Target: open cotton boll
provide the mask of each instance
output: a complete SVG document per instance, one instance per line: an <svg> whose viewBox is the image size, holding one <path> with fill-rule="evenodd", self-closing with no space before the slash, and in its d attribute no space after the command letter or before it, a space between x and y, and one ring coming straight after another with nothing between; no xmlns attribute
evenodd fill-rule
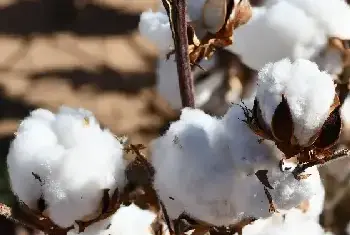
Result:
<svg viewBox="0 0 350 235"><path fill-rule="evenodd" d="M309 58L316 55L326 45L327 41L324 30L318 27L316 22L302 10L287 1L277 1L269 6L257 7L253 8L252 19L246 24L238 28L234 32L235 44L225 48L240 56L243 63L256 70L260 70L266 63L278 61L286 57L294 59L299 58Z"/></svg>
<svg viewBox="0 0 350 235"><path fill-rule="evenodd" d="M231 186L234 175L233 162L227 151L227 142L222 137L225 130L218 119L212 117L199 110L188 109L184 109L179 121L173 123L165 135L155 140L151 145L152 155L152 164L156 170L154 184L157 191L161 199L164 203L168 213L171 218L175 219L184 211L194 218L216 225L230 224L236 221L237 217L236 211L232 207L232 202L238 199L231 197Z"/></svg>
<svg viewBox="0 0 350 235"><path fill-rule="evenodd" d="M177 66L173 56L171 56L169 60L165 60L161 58L158 60L157 75L157 85L156 83L158 93L169 103L172 108L177 110L182 108L182 103L180 94L178 77ZM222 80L218 79L214 84L209 82L205 84L201 85L199 89L197 89L195 84L195 98L196 106L199 107L203 105L208 101L215 89ZM207 60L203 60L198 64L207 71L216 64L216 58L214 55L211 59ZM203 70L197 67L193 70L193 77L198 76L203 73Z"/></svg>
<svg viewBox="0 0 350 235"><path fill-rule="evenodd" d="M321 127L328 116L330 107L333 103L335 95L335 87L331 76L325 72L320 71L315 63L302 59L298 59L293 63L286 59L272 64L268 64L260 71L259 76L258 89L257 96L264 120L270 126L275 110L281 99L283 94L286 99L292 115L294 130L294 134L300 145L306 144L309 140Z"/></svg>
<svg viewBox="0 0 350 235"><path fill-rule="evenodd" d="M34 111L20 125L16 137L12 143L7 157L11 186L13 191L18 197L22 201L32 209L37 209L37 201L40 197L44 199L46 204L46 214L58 225L62 227L68 227L73 224L75 220L80 220L95 213L99 209L104 189L110 189L111 194L117 186L121 190L125 183L124 169L126 164L123 158L123 147L107 129L101 129L92 113L83 109L73 109L66 107L61 107L57 114L41 109Z"/></svg>
<svg viewBox="0 0 350 235"><path fill-rule="evenodd" d="M173 46L174 46L173 41L172 34L168 17L166 13L160 12L152 12L152 10L148 10L150 11L142 12L139 24L139 28L140 34L155 44L162 54L165 54L170 51Z"/></svg>

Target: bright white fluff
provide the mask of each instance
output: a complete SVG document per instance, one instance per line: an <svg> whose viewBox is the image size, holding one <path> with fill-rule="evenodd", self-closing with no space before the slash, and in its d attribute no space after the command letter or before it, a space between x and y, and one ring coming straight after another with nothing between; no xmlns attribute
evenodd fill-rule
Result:
<svg viewBox="0 0 350 235"><path fill-rule="evenodd" d="M124 171L125 165L122 146L107 129L101 129L97 121L90 111L82 109L73 109L65 107L61 107L56 115L47 110L39 109L31 112L30 116L23 120L18 129L15 139L11 144L7 160L10 179L12 190L18 197L22 201L32 209L37 209L37 200L41 197L45 200L47 207L46 212L54 222L60 226L67 227L73 224L75 220L79 220L96 212L100 205L103 189L109 189L113 190L118 186L121 190L125 183ZM33 175L37 175L40 179L36 179Z"/></svg>
<svg viewBox="0 0 350 235"><path fill-rule="evenodd" d="M318 222L312 219L307 218L301 211L296 209L291 209L284 217L278 214L276 214L269 218L255 221L253 224L245 226L243 229L243 234L246 235L293 235L297 234L306 235L322 235L326 234L326 233Z"/></svg>
<svg viewBox="0 0 350 235"><path fill-rule="evenodd" d="M165 54L170 51L173 46L173 40L168 17L166 13L160 12L152 12L152 10L148 10L150 11L143 12L140 19L139 26L139 30L142 36L143 36L155 44L162 54Z"/></svg>
<svg viewBox="0 0 350 235"><path fill-rule="evenodd" d="M315 63L303 59L299 59L292 63L287 59L273 63L267 64L259 73L257 97L260 105L265 122L270 125L276 108L282 99L283 94L288 102L292 117L294 126L294 134L298 141L302 145L306 144L309 140L321 127L328 116L330 107L333 103L335 95L335 87L331 76L325 72L320 71Z"/></svg>
<svg viewBox="0 0 350 235"><path fill-rule="evenodd" d="M268 1L265 6L253 8L253 13L252 18L247 24L242 26L235 30L234 35L235 42L228 49L239 55L244 63L255 70L260 70L267 62L274 62L287 57L291 59L304 58L319 61L324 61L319 65L325 65L324 69L330 72L337 71L337 68L342 65L341 61L334 61L333 57L327 58L321 58L325 55L320 55L327 45L327 39L330 37L338 37L342 39L350 39L350 29L346 26L350 21L350 7L346 4L344 0L305 0L276 0L272 1ZM330 59L332 61L326 62Z"/></svg>
<svg viewBox="0 0 350 235"><path fill-rule="evenodd" d="M108 219L101 221L90 226L82 233L77 233L72 231L67 234L70 235L74 235L78 234L83 235L154 235L151 225L157 218L157 216L154 212L147 210L143 210L138 207L134 204L130 204L129 206L122 205L120 209ZM169 231L165 223L161 222L162 224L162 235L169 235Z"/></svg>
<svg viewBox="0 0 350 235"><path fill-rule="evenodd" d="M254 174L256 170L268 170L268 179L274 189L269 190L278 208L286 210L297 206L302 202L317 194L320 187L320 179L317 168L310 168L305 172L311 174L310 178L299 181L289 172L281 172L278 166L278 158L274 155L273 146L266 141L259 144L256 137L242 120L244 117L241 108L234 105L222 120L210 116L199 110L186 108L182 110L182 114L179 121L173 123L165 135L152 142L152 163L156 170L155 181L154 183L160 197L164 203L171 218L177 218L183 211L195 218L217 226L233 224L243 218L252 216L257 218L270 216L268 210L269 204L264 191L264 187Z"/></svg>
<svg viewBox="0 0 350 235"><path fill-rule="evenodd" d="M160 95L168 102L173 109L181 109L182 105L179 87L178 75L176 63L172 55L169 60L165 60L161 58L158 60L157 75L157 90ZM222 83L223 77L216 78L211 82L205 81L201 84L197 84L195 87L195 98L196 106L199 107L203 105L210 99L211 95L218 86ZM199 64L206 70L208 70L214 66L216 62L216 58L215 56L208 60L202 60ZM198 75L203 74L203 70L197 67L193 70L193 77L200 76Z"/></svg>

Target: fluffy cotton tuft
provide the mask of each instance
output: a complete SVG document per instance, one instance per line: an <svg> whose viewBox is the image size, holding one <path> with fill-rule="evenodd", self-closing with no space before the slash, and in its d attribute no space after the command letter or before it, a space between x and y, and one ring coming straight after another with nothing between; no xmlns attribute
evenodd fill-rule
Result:
<svg viewBox="0 0 350 235"><path fill-rule="evenodd" d="M299 205L302 201L307 200L319 192L320 184L320 179L317 168L311 168L306 171L312 175L308 178L301 181L296 180L291 172L281 172L278 165L278 159L274 154L275 147L266 141L260 144L255 136L242 120L244 116L240 107L234 105L229 112L221 119L212 117L199 110L186 108L182 110L180 120L172 124L166 134L153 142L151 146L152 152L152 163L156 171L154 185L166 207L170 217L174 219L184 212L196 219L218 226L233 224L243 218L252 216L257 218L270 216L268 199L265 194L264 187L254 174L256 170L268 170L268 179L274 189L269 190L278 209L288 210Z"/></svg>
<svg viewBox="0 0 350 235"><path fill-rule="evenodd" d="M154 212L147 210L143 210L138 207L134 204L130 204L129 206L122 205L117 212L107 219L94 224L86 228L86 230L82 233L77 233L72 231L67 234L69 235L127 235L154 235L153 231L151 227L152 223L157 220L157 216ZM161 222L162 224L162 235L169 235L169 231L165 223Z"/></svg>
<svg viewBox="0 0 350 235"><path fill-rule="evenodd" d="M142 36L143 36L155 44L163 55L170 51L173 46L173 40L168 17L165 12L152 12L152 10L148 10L150 11L143 12L140 19L139 26L139 30Z"/></svg>
<svg viewBox="0 0 350 235"><path fill-rule="evenodd" d="M342 65L342 62L335 59L341 54L337 52L338 55L320 54L327 47L327 39L330 37L337 37L343 39L350 39L350 31L346 22L350 23L350 8L344 0L334 0L330 1L326 0L276 0L272 1L270 0L263 6L253 8L252 18L247 24L236 29L234 33L235 43L227 49L239 55L244 63L253 69L260 70L266 63L275 62L286 57L292 59L302 58L314 60L320 62L320 66L330 72L337 72Z"/></svg>
<svg viewBox="0 0 350 235"><path fill-rule="evenodd" d="M57 114L41 109L31 112L30 116L24 119L19 127L14 140L11 144L7 158L9 175L12 189L18 198L32 209L38 210L37 202L39 198L44 199L46 204L45 213L58 225L62 227L68 227L73 224L75 220L80 220L87 216L94 214L99 209L103 189L111 189L111 194L117 186L121 190L125 183L124 170L126 164L123 159L123 147L107 129L102 129L91 112L83 109L73 109L66 107L61 107Z"/></svg>
<svg viewBox="0 0 350 235"><path fill-rule="evenodd" d="M331 76L325 72L320 71L315 63L303 59L299 59L292 63L287 59L271 64L266 65L259 73L258 87L257 96L264 120L270 126L276 107L281 102L283 94L286 99L290 109L294 126L294 134L300 145L306 144L309 140L321 127L328 116L330 107L333 103L335 95L335 87Z"/></svg>

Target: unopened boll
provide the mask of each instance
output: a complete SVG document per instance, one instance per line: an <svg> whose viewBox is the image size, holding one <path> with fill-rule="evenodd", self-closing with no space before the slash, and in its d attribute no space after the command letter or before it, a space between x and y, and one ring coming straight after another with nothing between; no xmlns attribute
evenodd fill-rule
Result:
<svg viewBox="0 0 350 235"><path fill-rule="evenodd" d="M104 189L109 189L112 194L116 188L122 190L125 183L124 170L126 164L123 159L123 147L108 129L102 129L92 113L83 109L73 109L66 107L61 107L56 114L44 109L38 109L31 112L29 116L22 121L16 133L16 137L11 144L7 159L11 188L18 199L34 210L44 210L44 214L49 216L56 224L62 227L69 227L77 220L82 220L98 213ZM46 208L39 208L37 203L40 198L45 200Z"/></svg>

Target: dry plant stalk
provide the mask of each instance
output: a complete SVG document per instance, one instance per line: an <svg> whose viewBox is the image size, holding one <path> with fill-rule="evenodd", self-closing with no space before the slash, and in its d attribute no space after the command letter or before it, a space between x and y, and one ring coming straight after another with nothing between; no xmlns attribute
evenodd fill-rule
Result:
<svg viewBox="0 0 350 235"><path fill-rule="evenodd" d="M182 102L182 107L195 107L194 94L194 88L188 51L187 23L186 19L187 9L186 0L162 0L164 6L166 10L168 15L173 38L175 49L175 55L179 80L179 85Z"/></svg>

